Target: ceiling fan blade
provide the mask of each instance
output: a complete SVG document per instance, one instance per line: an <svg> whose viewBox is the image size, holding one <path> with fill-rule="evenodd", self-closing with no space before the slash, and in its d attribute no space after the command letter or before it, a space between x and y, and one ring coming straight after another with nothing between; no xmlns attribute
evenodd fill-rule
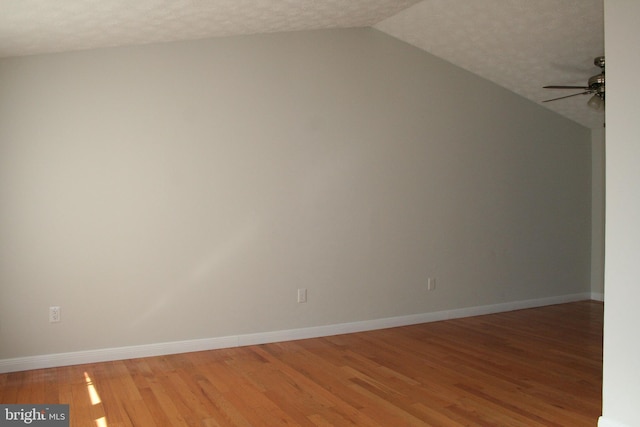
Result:
<svg viewBox="0 0 640 427"><path fill-rule="evenodd" d="M581 89L585 90L590 88L589 87L581 86L572 86L556 85L552 85L550 86L545 86L542 88L549 89Z"/></svg>
<svg viewBox="0 0 640 427"><path fill-rule="evenodd" d="M560 97L542 101L543 102L547 102L554 101L571 97L593 93L593 91L589 90L583 92L565 96Z"/></svg>

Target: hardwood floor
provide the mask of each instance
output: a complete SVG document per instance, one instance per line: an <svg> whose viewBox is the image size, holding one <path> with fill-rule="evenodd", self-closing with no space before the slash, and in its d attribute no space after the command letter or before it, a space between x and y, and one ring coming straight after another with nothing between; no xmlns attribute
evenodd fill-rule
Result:
<svg viewBox="0 0 640 427"><path fill-rule="evenodd" d="M19 372L0 375L0 403L70 403L71 426L205 426L275 426L284 425L329 426L359 425L364 426L596 426L601 410L603 303L591 301L574 303L339 336L220 350Z"/></svg>

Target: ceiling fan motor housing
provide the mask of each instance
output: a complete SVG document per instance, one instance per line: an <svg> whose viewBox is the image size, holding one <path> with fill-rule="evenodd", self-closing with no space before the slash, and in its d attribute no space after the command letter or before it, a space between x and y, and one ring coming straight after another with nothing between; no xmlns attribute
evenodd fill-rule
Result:
<svg viewBox="0 0 640 427"><path fill-rule="evenodd" d="M601 73L590 78L588 82L590 92L594 93L593 97L589 101L587 104L592 108L599 110L604 109L605 95L605 56L601 56L594 59L594 64L600 67L602 71Z"/></svg>
<svg viewBox="0 0 640 427"><path fill-rule="evenodd" d="M599 74L591 77L588 82L588 85L590 89L598 91L600 90L604 91L605 79L605 77L603 73Z"/></svg>
<svg viewBox="0 0 640 427"><path fill-rule="evenodd" d="M603 99L604 99L605 95L605 56L599 56L594 59L594 64L602 69L602 73L591 77L588 82L589 89L593 91L597 95Z"/></svg>

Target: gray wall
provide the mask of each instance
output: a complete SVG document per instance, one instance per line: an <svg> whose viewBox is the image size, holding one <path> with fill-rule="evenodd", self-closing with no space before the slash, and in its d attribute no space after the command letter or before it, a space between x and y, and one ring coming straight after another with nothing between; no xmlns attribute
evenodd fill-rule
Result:
<svg viewBox="0 0 640 427"><path fill-rule="evenodd" d="M7 358L296 328L590 292L591 168L591 131L514 94L377 31L362 29L264 35L7 59L0 61L0 284L0 358ZM63 322L48 324L48 306L61 305ZM296 304L296 288L308 288L308 304ZM425 292L427 277L437 277L437 291Z"/></svg>

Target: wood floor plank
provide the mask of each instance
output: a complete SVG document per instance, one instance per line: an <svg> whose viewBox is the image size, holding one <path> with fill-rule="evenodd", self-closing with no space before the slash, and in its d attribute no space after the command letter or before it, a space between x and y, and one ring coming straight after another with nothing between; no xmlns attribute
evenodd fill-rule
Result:
<svg viewBox="0 0 640 427"><path fill-rule="evenodd" d="M299 344L304 342L295 343L281 343L277 345L262 346L255 351L262 351L269 354L267 358L278 364L283 371L296 378L299 385L303 388L311 389L332 404L328 405L315 406L315 410L325 419L336 419L345 420L345 423L337 425L365 425L374 427L381 425L362 411L362 405L359 401L359 395L352 387L349 381L350 376L346 374L335 365L330 363L325 359L305 350ZM320 422L320 417L309 417L314 422Z"/></svg>
<svg viewBox="0 0 640 427"><path fill-rule="evenodd" d="M298 426L547 426L596 426L601 410L603 304L594 300L338 336L200 352L0 374L0 403L69 403L71 426L94 426L101 419L107 427L201 426L205 427Z"/></svg>

